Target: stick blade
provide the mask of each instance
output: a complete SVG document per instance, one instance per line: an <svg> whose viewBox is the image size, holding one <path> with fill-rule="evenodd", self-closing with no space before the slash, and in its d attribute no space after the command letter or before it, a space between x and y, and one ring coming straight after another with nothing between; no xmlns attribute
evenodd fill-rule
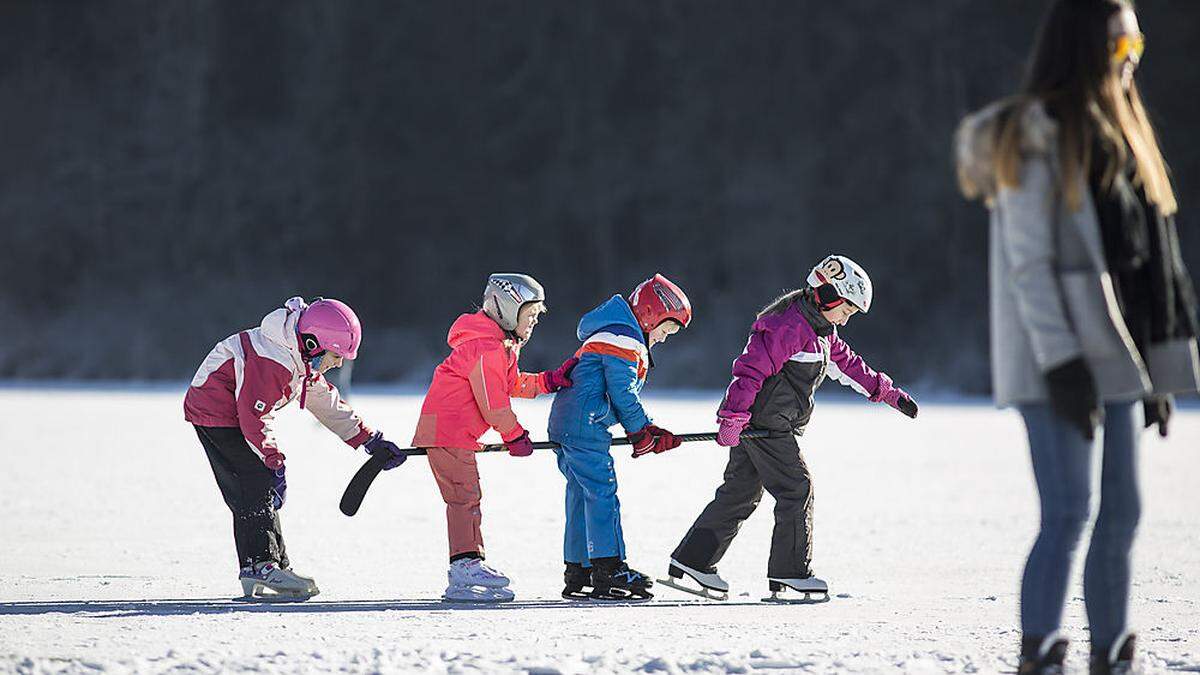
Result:
<svg viewBox="0 0 1200 675"><path fill-rule="evenodd" d="M382 470L387 461L382 454L377 454L368 459L353 476L346 488L339 504L340 511L347 516L354 516L359 510L367 492L375 479Z"/></svg>

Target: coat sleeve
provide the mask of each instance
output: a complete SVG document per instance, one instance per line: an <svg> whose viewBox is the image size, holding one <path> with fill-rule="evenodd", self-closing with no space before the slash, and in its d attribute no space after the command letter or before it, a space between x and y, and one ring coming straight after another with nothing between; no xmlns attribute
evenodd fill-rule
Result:
<svg viewBox="0 0 1200 675"><path fill-rule="evenodd" d="M510 385L508 371L508 357L503 348L483 350L478 356L470 371L468 378L475 401L484 420L499 433L505 442L511 441L525 432L511 408L510 395Z"/></svg>
<svg viewBox="0 0 1200 675"><path fill-rule="evenodd" d="M524 398L534 398L540 395L548 393L543 381L543 373L532 373L518 372L509 393L511 397Z"/></svg>
<svg viewBox="0 0 1200 675"><path fill-rule="evenodd" d="M236 407L239 427L243 435L266 465L282 465L285 457L279 450L273 429L274 410L290 399L291 371L275 361L261 356L255 352L247 335L243 333L240 338L243 354L243 366L236 398Z"/></svg>
<svg viewBox="0 0 1200 675"><path fill-rule="evenodd" d="M347 403L341 399L338 390L320 374L308 381L307 386L305 406L317 420L351 447L358 447L369 439L373 432Z"/></svg>
<svg viewBox="0 0 1200 675"><path fill-rule="evenodd" d="M767 378L778 373L790 357L800 349L798 332L785 328L756 328L752 332L742 353L733 362L732 374L733 378L727 389L723 404L717 416L723 417L732 414L748 412Z"/></svg>
<svg viewBox="0 0 1200 675"><path fill-rule="evenodd" d="M1048 156L1038 155L1025 160L1022 167L1019 188L1001 188L997 196L998 223L1001 246L1010 266L1009 284L1013 292L1021 326L1003 329L1022 329L1029 337L1036 361L1043 372L1081 355L1082 349L1068 316L1057 275L1054 227L1056 203L1056 181Z"/></svg>
<svg viewBox="0 0 1200 675"><path fill-rule="evenodd" d="M830 362L828 370L829 376L845 386L849 387L860 394L867 397L873 396L879 389L879 373L872 369L861 356L857 355L849 346L835 331L829 338L830 350Z"/></svg>
<svg viewBox="0 0 1200 675"><path fill-rule="evenodd" d="M621 424L627 434L636 432L653 422L646 413L640 401L638 390L639 374L638 370L639 366L638 362L622 356L603 354L599 356L605 380L606 393Z"/></svg>

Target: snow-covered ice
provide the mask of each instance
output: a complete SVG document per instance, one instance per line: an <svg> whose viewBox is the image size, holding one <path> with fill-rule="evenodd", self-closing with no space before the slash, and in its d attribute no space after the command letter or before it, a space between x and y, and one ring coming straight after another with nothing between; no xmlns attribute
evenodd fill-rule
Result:
<svg viewBox="0 0 1200 675"><path fill-rule="evenodd" d="M323 594L304 604L261 606L230 602L239 593L229 518L193 430L181 418L181 391L7 388L0 392L0 671L403 671L564 673L620 671L705 672L997 672L1015 667L1017 578L1037 521L1034 492L1019 418L983 405L926 405L915 423L882 406L843 399L821 401L802 446L815 478L815 570L831 583L832 602L805 606L762 605L772 503L767 496L719 568L732 587L728 603L709 602L662 587L653 603L636 606L591 606L560 601L563 482L548 451L521 460L498 454L480 456L484 487L484 529L490 563L512 576L518 601L497 607L451 607L438 602L446 577L444 508L423 457L381 476L356 518L338 512L340 492L366 455L348 448L295 408L279 415L280 439L289 460L289 501L281 516L295 569L316 578ZM1200 411L1180 413L1167 442L1146 434L1141 462L1145 508L1136 560L1132 616L1150 672L1200 669ZM633 459L617 449L624 523L632 566L657 576L665 573L667 556L717 486L727 453L713 444L690 444L664 455ZM356 408L397 442L409 441L420 397L376 394L355 397ZM719 393L648 401L659 424L676 431L710 430ZM1065 620L1076 671L1084 668L1086 624L1077 581ZM536 438L543 437L547 403L518 401L518 412Z"/></svg>

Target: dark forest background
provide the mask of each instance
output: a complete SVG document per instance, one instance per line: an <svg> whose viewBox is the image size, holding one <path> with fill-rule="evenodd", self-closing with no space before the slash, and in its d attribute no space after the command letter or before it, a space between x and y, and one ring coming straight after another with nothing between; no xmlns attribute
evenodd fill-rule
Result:
<svg viewBox="0 0 1200 675"><path fill-rule="evenodd" d="M545 283L551 309L522 360L528 371L551 366L577 347L573 328L581 313L659 270L684 286L696 307L693 327L658 351L653 387L723 387L754 312L777 293L802 283L807 269L828 251L844 252L862 263L876 280L876 307L843 332L860 353L916 391L987 392L986 214L956 195L949 139L960 116L1015 88L1044 0L814 1L273 2L150 0L141 2L3 2L0 11L0 378L186 380L214 342L249 325L292 294L343 298L358 310L366 332L355 380L426 383L454 316L472 307L490 271L526 271ZM1139 5L1148 48L1139 76L1178 182L1184 255L1200 271L1200 131L1199 2L1146 0Z"/></svg>

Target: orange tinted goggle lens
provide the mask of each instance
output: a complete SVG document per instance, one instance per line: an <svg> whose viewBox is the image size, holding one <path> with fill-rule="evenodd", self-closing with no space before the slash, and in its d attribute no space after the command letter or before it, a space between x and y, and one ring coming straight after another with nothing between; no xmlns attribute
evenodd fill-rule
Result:
<svg viewBox="0 0 1200 675"><path fill-rule="evenodd" d="M1138 36L1122 35L1115 40L1112 57L1115 63L1123 61L1132 54L1134 61L1139 60L1144 52L1145 45L1143 36Z"/></svg>

